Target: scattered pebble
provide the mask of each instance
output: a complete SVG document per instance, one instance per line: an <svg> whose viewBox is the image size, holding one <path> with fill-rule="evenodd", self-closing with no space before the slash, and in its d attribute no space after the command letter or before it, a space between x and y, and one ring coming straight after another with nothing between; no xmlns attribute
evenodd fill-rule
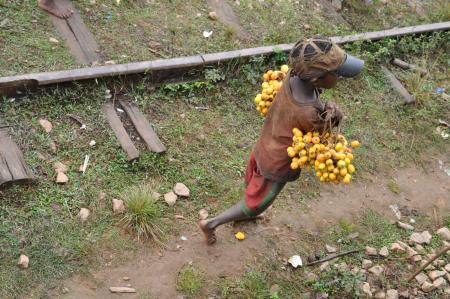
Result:
<svg viewBox="0 0 450 299"><path fill-rule="evenodd" d="M60 162L55 162L53 165L53 167L56 172L56 173L61 172L66 173L68 171L68 167L64 164Z"/></svg>
<svg viewBox="0 0 450 299"><path fill-rule="evenodd" d="M81 222L85 222L88 218L90 214L90 213L89 209L85 208L81 208L78 214L77 213L77 218L79 218Z"/></svg>
<svg viewBox="0 0 450 299"><path fill-rule="evenodd" d="M375 299L384 299L386 298L386 294L385 292L380 290L381 291L376 292L374 296Z"/></svg>
<svg viewBox="0 0 450 299"><path fill-rule="evenodd" d="M177 195L173 192L172 191L170 192L165 194L164 197L164 198L166 202L169 206L173 206L176 202L177 198Z"/></svg>
<svg viewBox="0 0 450 299"><path fill-rule="evenodd" d="M322 263L319 267L319 269L321 272L325 270L329 267L329 262L326 262Z"/></svg>
<svg viewBox="0 0 450 299"><path fill-rule="evenodd" d="M22 254L21 254L18 260L17 264L20 268L24 269L28 268L29 264L29 259L26 255Z"/></svg>
<svg viewBox="0 0 450 299"><path fill-rule="evenodd" d="M386 246L385 246L381 248L379 252L379 255L383 257L387 257L389 254L389 252Z"/></svg>
<svg viewBox="0 0 450 299"><path fill-rule="evenodd" d="M69 290L67 287L63 287L61 292L63 293L61 294L66 294L70 291Z"/></svg>
<svg viewBox="0 0 450 299"><path fill-rule="evenodd" d="M115 293L136 293L136 290L134 288L124 287L111 287L109 288L110 292Z"/></svg>
<svg viewBox="0 0 450 299"><path fill-rule="evenodd" d="M105 61L104 64L105 65L113 65L117 63L113 60L107 60L109 61Z"/></svg>
<svg viewBox="0 0 450 299"><path fill-rule="evenodd" d="M66 174L62 172L58 172L57 175L56 179L56 183L60 184L64 184L68 182L69 179Z"/></svg>
<svg viewBox="0 0 450 299"><path fill-rule="evenodd" d="M55 44L59 44L59 40L55 39L57 38L50 37L49 40L49 42Z"/></svg>
<svg viewBox="0 0 450 299"><path fill-rule="evenodd" d="M215 11L211 11L210 13L209 11L209 18L214 21L217 20L217 13Z"/></svg>
<svg viewBox="0 0 450 299"><path fill-rule="evenodd" d="M425 231L421 233L414 232L412 234L409 241L414 244L430 244L432 236L428 231Z"/></svg>
<svg viewBox="0 0 450 299"><path fill-rule="evenodd" d="M438 229L436 233L440 236L445 240L450 241L450 229L446 227L441 227L443 228Z"/></svg>
<svg viewBox="0 0 450 299"><path fill-rule="evenodd" d="M368 271L378 277L379 276L384 272L384 268L382 266L378 265L371 267Z"/></svg>
<svg viewBox="0 0 450 299"><path fill-rule="evenodd" d="M292 267L296 268L300 266L301 267L303 265L301 257L298 255L294 255L289 258L288 263L289 263L293 266Z"/></svg>
<svg viewBox="0 0 450 299"><path fill-rule="evenodd" d="M390 289L388 290L387 290L386 294L386 298L389 299L398 299L399 297L398 291L394 289Z"/></svg>
<svg viewBox="0 0 450 299"><path fill-rule="evenodd" d="M441 289L447 286L447 282L444 277L441 277L437 278L437 279L433 281L433 287L437 289Z"/></svg>
<svg viewBox="0 0 450 299"><path fill-rule="evenodd" d="M328 253L330 254L338 252L336 251L338 250L334 247L326 244L325 247L325 248L327 252Z"/></svg>
<svg viewBox="0 0 450 299"><path fill-rule="evenodd" d="M428 273L429 278L433 281L437 279L438 278L445 276L446 272L446 271L433 270Z"/></svg>
<svg viewBox="0 0 450 299"><path fill-rule="evenodd" d="M372 267L373 266L373 262L372 261L367 259L363 259L362 264L362 268L367 270L368 269Z"/></svg>
<svg viewBox="0 0 450 299"><path fill-rule="evenodd" d="M125 276L123 278L124 281L128 281L131 279L129 277Z"/></svg>
<svg viewBox="0 0 450 299"><path fill-rule="evenodd" d="M406 251L404 247L399 244L395 242L396 243L392 243L390 248L392 252L393 251L399 253L405 252Z"/></svg>
<svg viewBox="0 0 450 299"><path fill-rule="evenodd" d="M190 191L187 187L187 186L182 183L176 183L176 184L173 190L174 190L175 194L182 197L189 197L190 193Z"/></svg>
<svg viewBox="0 0 450 299"><path fill-rule="evenodd" d="M376 256L377 254L377 250L375 248L367 246L365 249L366 256L367 255L372 256Z"/></svg>
<svg viewBox="0 0 450 299"><path fill-rule="evenodd" d="M435 289L434 285L431 283L427 281L425 281L421 286L421 290L425 292L430 292Z"/></svg>
<svg viewBox="0 0 450 299"><path fill-rule="evenodd" d="M114 214L119 214L124 212L125 210L125 208L123 200L121 200L113 198L112 201L113 206L113 210Z"/></svg>
<svg viewBox="0 0 450 299"><path fill-rule="evenodd" d="M398 221L396 222L398 227L406 230L414 230L414 227L412 225Z"/></svg>
<svg viewBox="0 0 450 299"><path fill-rule="evenodd" d="M96 145L96 141L95 140L91 140L89 143L90 146L92 147Z"/></svg>
<svg viewBox="0 0 450 299"><path fill-rule="evenodd" d="M211 31L203 31L203 37L208 38L211 36L213 32Z"/></svg>
<svg viewBox="0 0 450 299"><path fill-rule="evenodd" d="M423 273L420 273L415 277L416 281L420 284L418 285L422 285L424 282L428 281L428 277L427 275Z"/></svg>
<svg viewBox="0 0 450 299"><path fill-rule="evenodd" d="M39 119L38 121L39 123L46 133L50 133L52 130L52 126L51 122L45 119Z"/></svg>
<svg viewBox="0 0 450 299"><path fill-rule="evenodd" d="M187 241L188 240L186 236L182 236L179 238L183 241Z"/></svg>

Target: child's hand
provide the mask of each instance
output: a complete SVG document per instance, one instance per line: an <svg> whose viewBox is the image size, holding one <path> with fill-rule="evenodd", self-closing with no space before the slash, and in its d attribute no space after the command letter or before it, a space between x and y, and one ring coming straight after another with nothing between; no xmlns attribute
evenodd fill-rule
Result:
<svg viewBox="0 0 450 299"><path fill-rule="evenodd" d="M326 119L330 119L332 127L338 126L341 122L344 117L344 115L337 104L333 102L328 102L326 103L325 104L325 110L324 114Z"/></svg>

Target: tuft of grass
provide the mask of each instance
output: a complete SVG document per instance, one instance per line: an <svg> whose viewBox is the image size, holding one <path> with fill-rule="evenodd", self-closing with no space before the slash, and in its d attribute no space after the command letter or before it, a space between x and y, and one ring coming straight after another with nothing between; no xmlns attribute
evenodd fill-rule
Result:
<svg viewBox="0 0 450 299"><path fill-rule="evenodd" d="M185 295L191 297L195 295L199 292L202 287L203 281L204 280L203 275L199 270L194 267L190 265L182 268L178 275L177 282L177 289Z"/></svg>
<svg viewBox="0 0 450 299"><path fill-rule="evenodd" d="M395 194L399 194L401 191L401 189L397 182L393 180L390 180L387 185L388 188L391 192Z"/></svg>
<svg viewBox="0 0 450 299"><path fill-rule="evenodd" d="M123 194L124 202L126 209L125 215L121 219L120 223L130 230L136 233L138 240L143 239L152 239L161 245L164 238L164 230L162 225L163 219L163 207L153 195L153 190L147 185L139 185L141 186L136 186L128 190Z"/></svg>

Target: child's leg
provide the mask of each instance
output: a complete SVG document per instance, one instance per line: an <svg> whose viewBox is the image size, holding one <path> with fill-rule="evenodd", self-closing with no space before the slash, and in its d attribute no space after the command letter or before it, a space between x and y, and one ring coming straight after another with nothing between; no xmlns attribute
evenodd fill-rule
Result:
<svg viewBox="0 0 450 299"><path fill-rule="evenodd" d="M246 189L244 193L245 199L219 215L209 220L203 220L200 222L200 226L205 235L208 244L212 244L216 241L215 230L218 226L229 222L252 219L254 218L268 208L285 185L284 183L277 183L263 177L260 173L252 156L251 155L247 168L247 172L245 177L245 181L247 185Z"/></svg>

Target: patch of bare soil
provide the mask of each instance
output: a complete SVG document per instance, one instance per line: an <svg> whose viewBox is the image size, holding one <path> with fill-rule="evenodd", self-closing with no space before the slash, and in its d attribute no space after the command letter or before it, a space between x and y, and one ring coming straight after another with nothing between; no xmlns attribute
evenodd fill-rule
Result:
<svg viewBox="0 0 450 299"><path fill-rule="evenodd" d="M64 298L114 298L119 296L109 292L110 286L126 286L129 282L138 293L125 295L129 298L139 298L146 295L152 298L176 298L179 294L176 289L177 274L184 265L191 263L201 270L208 280L228 276L240 275L245 271L246 263L251 264L257 256L270 254L275 249L288 255L296 250L293 241L299 243L299 235L309 231L315 233L344 219L350 221L361 212L369 209L373 210L395 221L395 217L389 205L396 204L400 207L406 206L411 210L416 210L421 215L435 218L436 210L438 215L443 216L450 215L450 179L438 165L437 161L432 161L436 166L426 173L415 167L399 170L393 179L399 192L394 194L388 186L392 178L373 177L371 182L365 183L356 182L346 187L325 187L320 197L307 203L306 209L297 204L291 204L291 208L283 210L276 203L265 215L266 219L257 224L254 222L240 223L235 226L228 225L218 229L218 243L210 247L205 244L204 239L197 226L188 225L180 230L180 235L187 236L187 241L183 241L178 237L171 240L168 245L172 249L159 254L155 251L141 252L131 261L126 264L112 268L105 268L87 277L76 276L63 283L70 290L64 295L56 295ZM233 237L237 229L246 232L246 240L239 242ZM310 240L305 240L305 247L312 246ZM129 281L122 280L125 276L130 277ZM210 290L204 290L207 297Z"/></svg>

